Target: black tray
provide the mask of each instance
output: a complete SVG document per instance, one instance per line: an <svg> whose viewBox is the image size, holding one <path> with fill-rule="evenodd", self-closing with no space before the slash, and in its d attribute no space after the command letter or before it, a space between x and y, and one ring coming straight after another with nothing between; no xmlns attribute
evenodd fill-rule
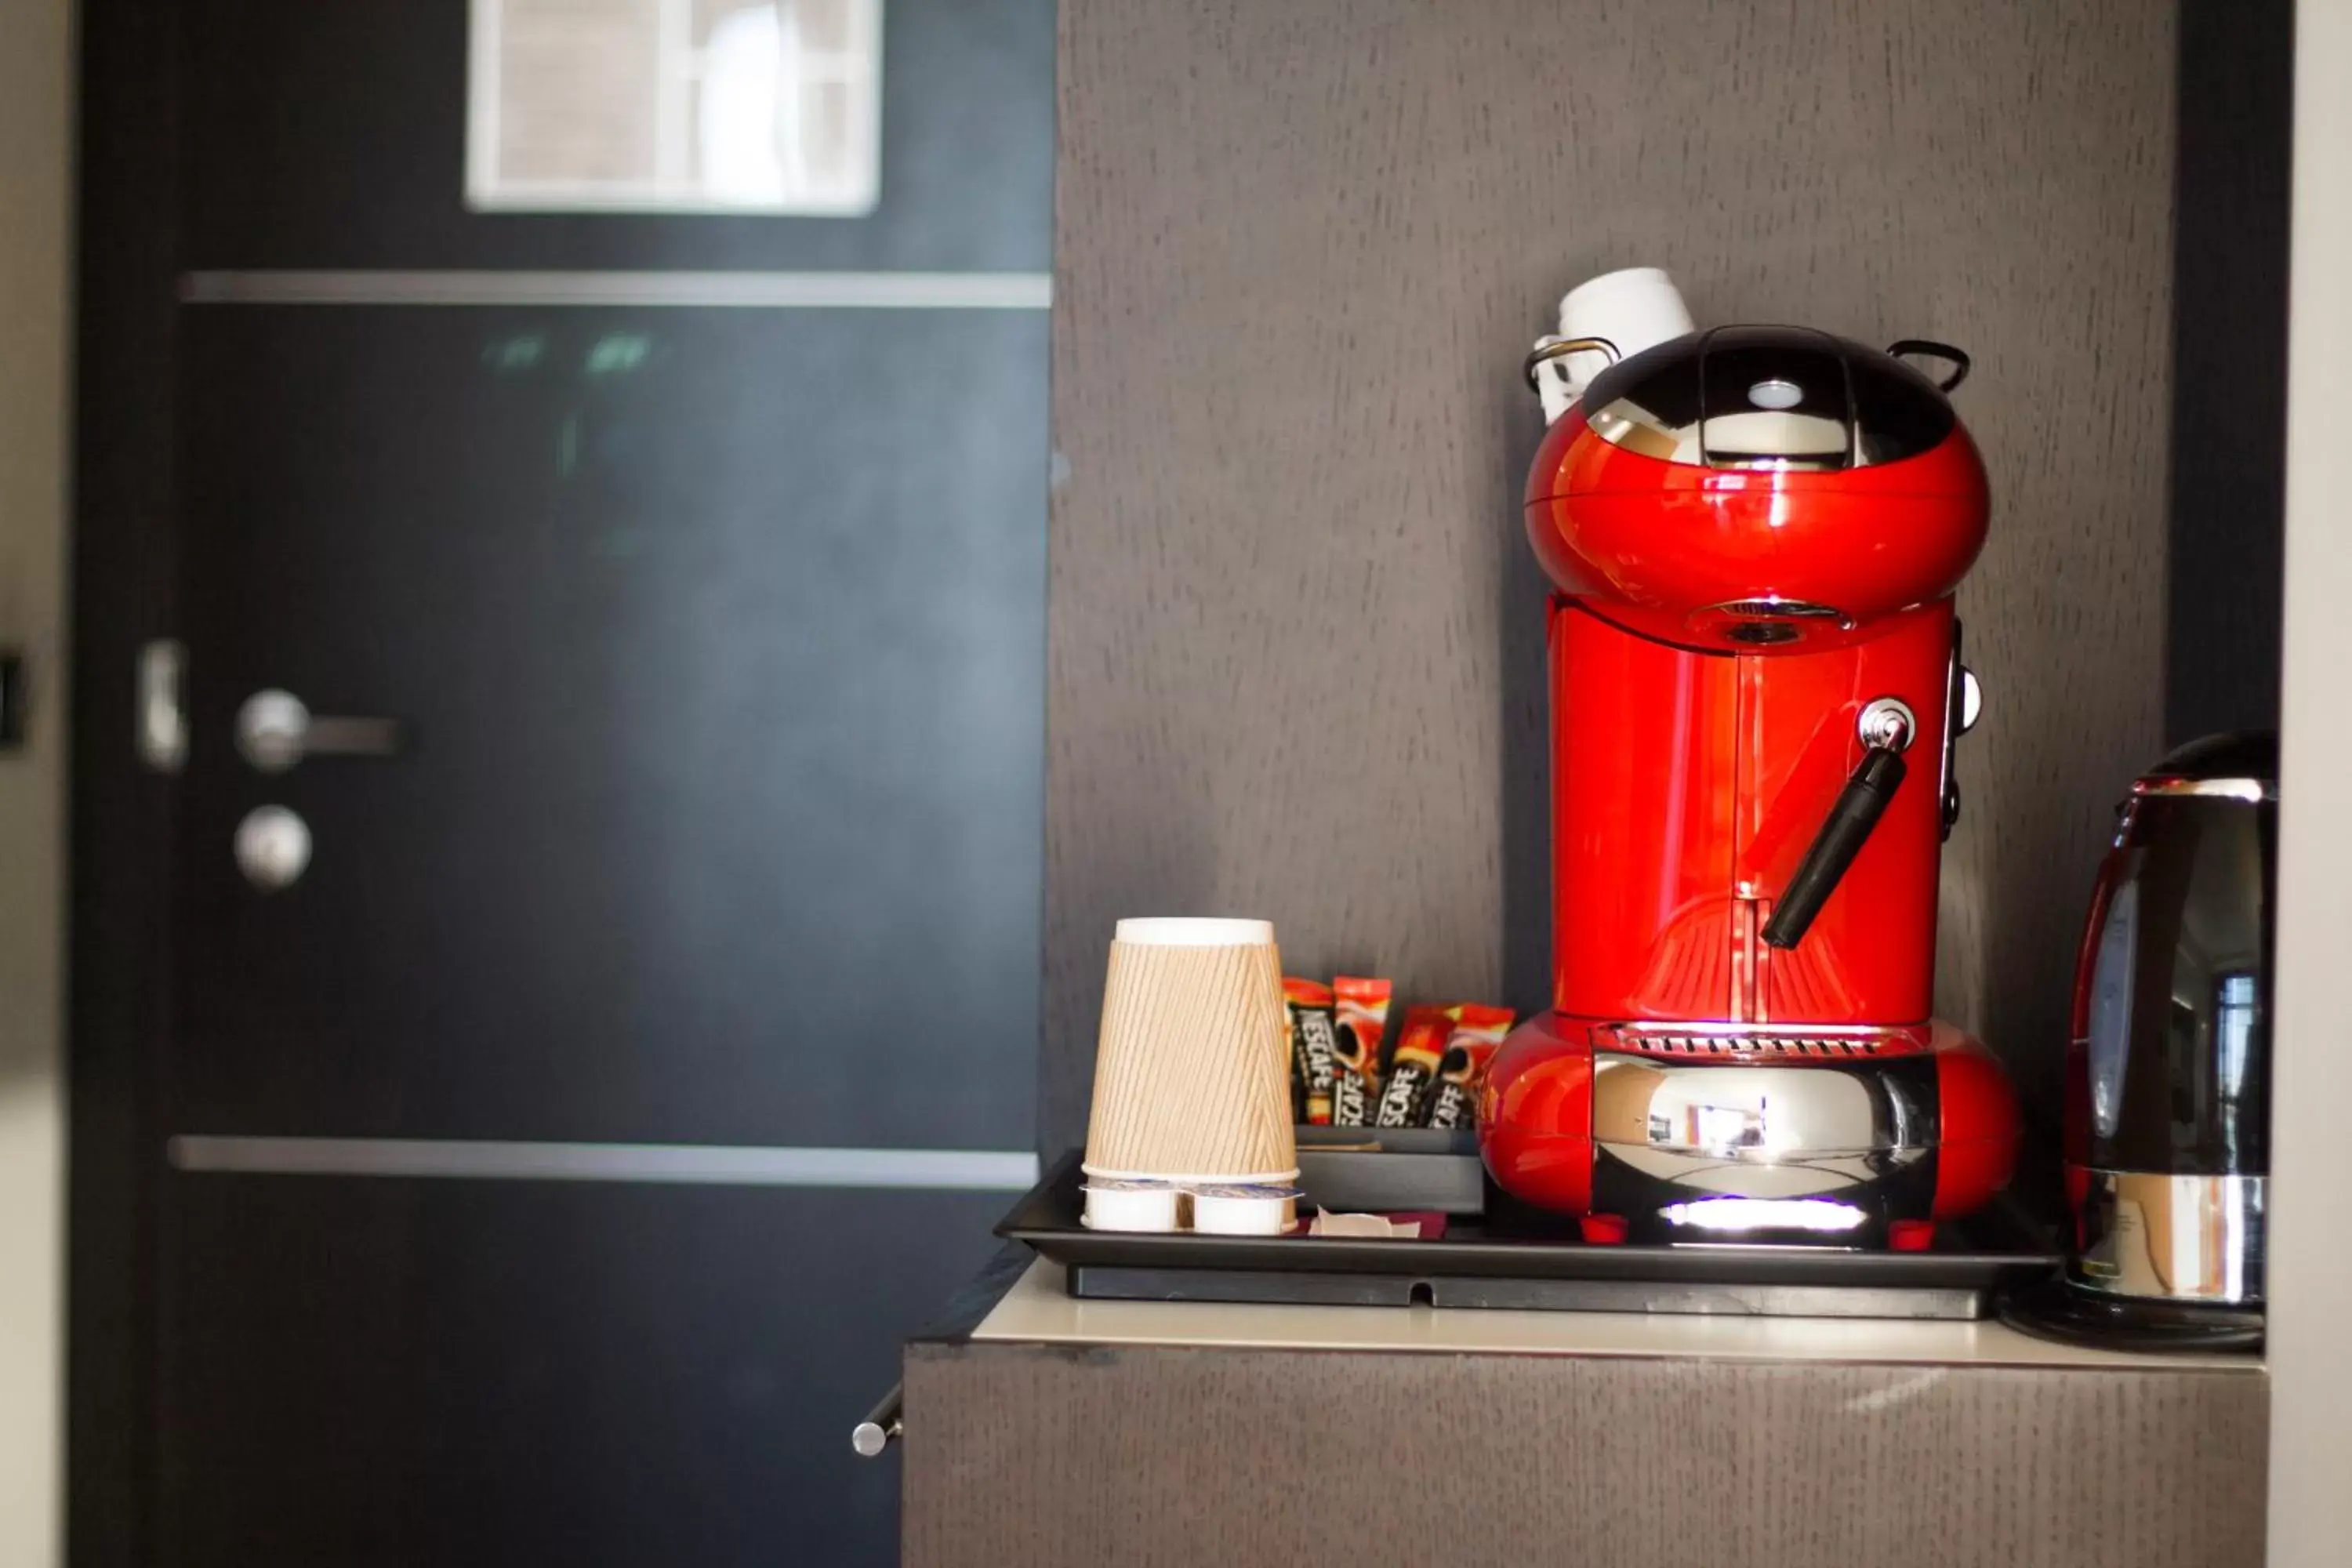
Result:
<svg viewBox="0 0 2352 1568"><path fill-rule="evenodd" d="M1454 1213L1481 1213L1486 1185L1474 1130L1380 1130L1357 1127L1300 1126L1295 1131L1303 1189L1316 1195L1322 1205L1344 1212L1381 1213L1418 1210ZM1379 1152L1362 1152L1365 1143L1377 1143Z"/></svg>
<svg viewBox="0 0 2352 1568"><path fill-rule="evenodd" d="M1490 1213L1453 1215L1442 1239L1417 1241L1097 1232L1083 1226L1078 1155L1067 1154L996 1226L998 1236L1024 1242L1065 1268L1071 1295L1100 1299L1729 1313L1749 1315L1978 1318L1990 1314L1991 1293L2046 1278L2062 1261L2054 1248L2012 1211L2000 1208L1939 1226L1935 1247L1919 1253L1801 1247L1586 1245L1571 1221L1495 1198ZM1349 1194L1318 1188L1311 1172L1301 1178L1309 1204L1349 1209Z"/></svg>

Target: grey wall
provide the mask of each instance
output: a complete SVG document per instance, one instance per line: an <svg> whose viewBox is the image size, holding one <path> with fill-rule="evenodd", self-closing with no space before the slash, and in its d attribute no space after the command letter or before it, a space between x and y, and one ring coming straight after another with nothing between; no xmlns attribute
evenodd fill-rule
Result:
<svg viewBox="0 0 2352 1568"><path fill-rule="evenodd" d="M1519 531L1516 494L1540 419L1517 368L1563 288L1600 269L1645 262L1671 268L1704 321L1800 320L1874 341L1925 334L1967 346L1979 370L1958 401L1989 458L1996 504L1991 543L1960 598L1989 708L1960 763L1968 811L1946 858L1939 1007L1988 1037L2051 1120L2083 903L2115 795L2161 739L2175 81L2173 10L2132 0L1721 5L1701 1L1421 0L1067 0L1062 16L1054 419L1066 470L1052 516L1044 1142L1081 1136L1105 943L1118 915L1223 911L1274 919L1293 973L1369 966L1412 994L1540 1003L1548 964L1539 581Z"/></svg>

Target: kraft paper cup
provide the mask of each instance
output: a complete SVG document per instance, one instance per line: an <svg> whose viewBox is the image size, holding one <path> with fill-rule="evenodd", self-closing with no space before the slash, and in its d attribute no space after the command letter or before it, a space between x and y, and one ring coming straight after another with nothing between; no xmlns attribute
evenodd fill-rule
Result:
<svg viewBox="0 0 2352 1568"><path fill-rule="evenodd" d="M1084 1169L1089 1178L1211 1184L1288 1184L1298 1174L1291 1117L1287 1039L1278 953L1269 922L1248 920L1149 919L1119 921L1110 950Z"/></svg>

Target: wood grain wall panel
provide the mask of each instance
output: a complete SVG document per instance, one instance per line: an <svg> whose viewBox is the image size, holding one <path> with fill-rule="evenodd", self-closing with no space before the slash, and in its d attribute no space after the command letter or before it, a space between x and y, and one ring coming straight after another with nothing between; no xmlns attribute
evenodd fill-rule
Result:
<svg viewBox="0 0 2352 1568"><path fill-rule="evenodd" d="M1738 1563L1760 1568L2256 1568L2263 1562L2265 1379L2232 1372L1837 1364L1646 1359L914 1345L906 1361L903 1544L907 1568L1016 1563L1045 1568L1115 1563L1137 1568L1249 1568L1297 1564Z"/></svg>
<svg viewBox="0 0 2352 1568"><path fill-rule="evenodd" d="M1989 707L1959 764L1968 809L1946 859L1939 1006L2003 1052L2033 1106L2053 1108L2074 946L2110 805L2160 740L2174 80L2173 8L2136 0L1961 0L1721 6L1706 1L1066 0L1062 8L1054 407L1060 473L1051 533L1045 1143L1080 1138L1107 940L1119 915L1218 911L1275 920L1294 973L1360 968L1396 976L1403 995L1542 1001L1549 971L1540 581L1519 532L1517 490L1540 421L1517 364L1568 284L1613 266L1667 265L1704 321L1801 320L1874 342L1927 334L1967 346L1979 368L1958 401L1989 458L1996 505L1991 542L1959 601Z"/></svg>

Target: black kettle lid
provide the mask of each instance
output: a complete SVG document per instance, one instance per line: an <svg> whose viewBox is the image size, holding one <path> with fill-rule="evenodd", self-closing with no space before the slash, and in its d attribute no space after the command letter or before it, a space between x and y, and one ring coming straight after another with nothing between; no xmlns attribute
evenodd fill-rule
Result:
<svg viewBox="0 0 2352 1568"><path fill-rule="evenodd" d="M2258 731L2215 734L2193 741L2172 751L2143 777L2148 780L2173 780L2188 782L2215 782L2243 779L2275 787L2278 774L2278 740L2275 731Z"/></svg>

